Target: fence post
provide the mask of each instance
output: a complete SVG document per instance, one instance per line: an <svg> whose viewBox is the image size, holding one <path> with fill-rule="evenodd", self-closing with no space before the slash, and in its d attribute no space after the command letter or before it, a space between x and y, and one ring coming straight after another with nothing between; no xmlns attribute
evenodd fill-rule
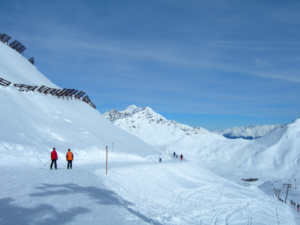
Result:
<svg viewBox="0 0 300 225"><path fill-rule="evenodd" d="M291 184L283 184L283 186L287 186L287 191L285 201L285 204L287 199L289 189L291 186Z"/></svg>
<svg viewBox="0 0 300 225"><path fill-rule="evenodd" d="M108 156L108 146L106 146L106 173L107 175L107 170Z"/></svg>

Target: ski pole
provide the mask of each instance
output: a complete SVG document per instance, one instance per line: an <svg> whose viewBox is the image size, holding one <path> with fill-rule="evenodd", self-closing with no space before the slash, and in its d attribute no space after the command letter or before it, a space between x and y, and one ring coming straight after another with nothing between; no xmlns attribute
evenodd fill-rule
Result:
<svg viewBox="0 0 300 225"><path fill-rule="evenodd" d="M50 160L43 166L45 166L52 160Z"/></svg>

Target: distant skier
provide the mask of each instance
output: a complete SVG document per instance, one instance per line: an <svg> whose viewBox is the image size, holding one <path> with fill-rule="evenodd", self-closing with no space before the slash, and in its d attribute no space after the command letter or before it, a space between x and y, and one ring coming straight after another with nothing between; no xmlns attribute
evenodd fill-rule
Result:
<svg viewBox="0 0 300 225"><path fill-rule="evenodd" d="M297 210L299 213L299 204L297 204Z"/></svg>
<svg viewBox="0 0 300 225"><path fill-rule="evenodd" d="M176 156L176 152L174 152L173 154L174 158Z"/></svg>
<svg viewBox="0 0 300 225"><path fill-rule="evenodd" d="M160 154L159 157L159 162L162 162L162 158Z"/></svg>
<svg viewBox="0 0 300 225"><path fill-rule="evenodd" d="M182 153L180 156L182 162L183 157Z"/></svg>
<svg viewBox="0 0 300 225"><path fill-rule="evenodd" d="M68 161L67 168L68 170L69 168L72 169L72 161L74 158L73 154L70 150L69 148L68 151L66 155L66 160Z"/></svg>
<svg viewBox="0 0 300 225"><path fill-rule="evenodd" d="M57 152L56 151L54 147L53 150L51 153L51 158L52 162L51 163L50 168L52 171L53 162L56 170L57 169L57 165L56 160L58 160Z"/></svg>

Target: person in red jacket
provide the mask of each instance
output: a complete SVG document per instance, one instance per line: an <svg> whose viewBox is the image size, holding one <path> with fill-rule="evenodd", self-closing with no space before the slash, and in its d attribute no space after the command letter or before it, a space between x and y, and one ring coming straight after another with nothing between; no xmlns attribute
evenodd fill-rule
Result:
<svg viewBox="0 0 300 225"><path fill-rule="evenodd" d="M69 168L72 169L72 161L74 158L73 154L70 150L69 148L68 151L66 155L66 160L68 161L67 168L68 170Z"/></svg>
<svg viewBox="0 0 300 225"><path fill-rule="evenodd" d="M57 152L56 151L54 147L53 150L51 153L51 158L52 162L51 163L50 168L52 171L53 162L55 165L55 169L57 169L57 165L56 160L58 160Z"/></svg>

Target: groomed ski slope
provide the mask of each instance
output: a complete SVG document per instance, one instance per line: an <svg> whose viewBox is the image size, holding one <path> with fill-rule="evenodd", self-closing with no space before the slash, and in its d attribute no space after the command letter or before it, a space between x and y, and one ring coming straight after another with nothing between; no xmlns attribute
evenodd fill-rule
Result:
<svg viewBox="0 0 300 225"><path fill-rule="evenodd" d="M0 167L2 172L0 190L1 194L0 205L0 224L42 224L46 225L55 224L65 224L80 225L101 224L105 225L118 224L238 224L294 224L291 212L288 206L280 202L270 193L265 193L255 187L244 187L219 177L208 171L192 163L180 160L169 163L147 162L129 162L125 163L117 162L111 162L107 175L105 175L105 163L78 165L75 160L73 170L66 170L65 161L58 161L58 170L50 170L48 165L26 165L10 167L5 165Z"/></svg>

